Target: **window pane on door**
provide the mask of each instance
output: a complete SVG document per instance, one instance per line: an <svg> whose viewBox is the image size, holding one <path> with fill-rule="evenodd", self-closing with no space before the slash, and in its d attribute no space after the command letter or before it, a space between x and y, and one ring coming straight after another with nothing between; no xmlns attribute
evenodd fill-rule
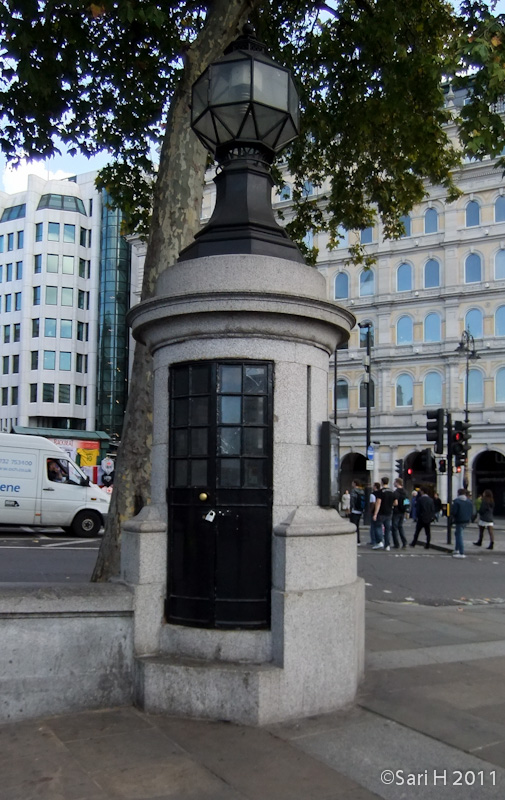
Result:
<svg viewBox="0 0 505 800"><path fill-rule="evenodd" d="M263 424L265 421L265 412L266 408L265 403L265 397L261 396L262 397L244 397L244 424L252 425L257 424Z"/></svg>
<svg viewBox="0 0 505 800"><path fill-rule="evenodd" d="M244 431L244 442L243 451L244 455L251 455L260 456L265 454L265 429L261 428L246 428Z"/></svg>
<svg viewBox="0 0 505 800"><path fill-rule="evenodd" d="M246 366L244 370L244 394L264 394L267 390L267 368L263 366Z"/></svg>
<svg viewBox="0 0 505 800"><path fill-rule="evenodd" d="M231 488L240 486L240 458L220 458L218 461L218 486L221 488Z"/></svg>
<svg viewBox="0 0 505 800"><path fill-rule="evenodd" d="M219 455L240 455L241 439L241 427L222 427L218 429L217 438L217 450Z"/></svg>
<svg viewBox="0 0 505 800"><path fill-rule="evenodd" d="M241 422L241 396L223 396L219 398L219 415L218 422L232 424Z"/></svg>
<svg viewBox="0 0 505 800"><path fill-rule="evenodd" d="M218 392L232 392L240 393L242 390L242 367L235 365L228 365L226 366L222 365L219 367L218 386Z"/></svg>

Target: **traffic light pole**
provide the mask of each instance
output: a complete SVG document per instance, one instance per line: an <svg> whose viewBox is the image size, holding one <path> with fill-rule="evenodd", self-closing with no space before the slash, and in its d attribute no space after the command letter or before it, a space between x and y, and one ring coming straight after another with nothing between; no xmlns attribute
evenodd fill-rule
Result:
<svg viewBox="0 0 505 800"><path fill-rule="evenodd" d="M453 464L452 439L452 417L450 412L447 412L447 419L446 423L447 431L447 478L448 482L447 487L447 544L452 545L452 526L451 522L452 502L452 486Z"/></svg>

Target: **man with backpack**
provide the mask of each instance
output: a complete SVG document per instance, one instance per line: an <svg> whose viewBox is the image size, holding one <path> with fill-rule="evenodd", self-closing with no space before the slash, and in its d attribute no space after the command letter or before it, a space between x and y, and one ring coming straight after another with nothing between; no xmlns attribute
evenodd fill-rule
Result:
<svg viewBox="0 0 505 800"><path fill-rule="evenodd" d="M360 545L360 519L365 507L365 497L363 489L359 485L357 481L353 480L350 496L350 522L356 526L357 538L357 544Z"/></svg>
<svg viewBox="0 0 505 800"><path fill-rule="evenodd" d="M381 480L381 488L376 494L376 500L373 519L383 526L384 534L384 543L380 542L371 549L383 549L390 551L390 540L394 499L392 490L389 486L389 478L384 476Z"/></svg>
<svg viewBox="0 0 505 800"><path fill-rule="evenodd" d="M468 498L466 489L460 487L457 497L454 501L452 506L451 513L452 520L455 524L455 549L452 555L456 558L465 558L464 552L463 533L466 526L471 520L474 512L472 501Z"/></svg>
<svg viewBox="0 0 505 800"><path fill-rule="evenodd" d="M399 549L399 536L401 540L403 549L407 546L407 540L404 533L403 524L405 511L408 511L410 506L405 489L403 487L403 480L397 477L394 482L395 488L393 495L394 500L393 504L392 527L392 536L395 549Z"/></svg>

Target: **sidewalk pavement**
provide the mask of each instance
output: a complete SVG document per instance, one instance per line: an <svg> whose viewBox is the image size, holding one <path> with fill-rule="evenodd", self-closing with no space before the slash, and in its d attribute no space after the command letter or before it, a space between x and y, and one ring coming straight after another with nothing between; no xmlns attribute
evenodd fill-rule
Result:
<svg viewBox="0 0 505 800"><path fill-rule="evenodd" d="M466 526L464 534L465 550L466 554L488 554L492 556L498 553L505 554L505 520L500 519L494 523L494 547L491 552L487 549L490 542L487 530L486 529L481 547L476 547L473 543L478 540L479 529L477 523L470 523ZM431 525L431 546L434 550L453 553L454 548L455 536L453 524L451 532L451 544L447 540L447 518L444 517ZM415 524L412 520L408 519L404 523L405 536L410 544L414 534ZM421 548L425 543L425 534L424 529L420 535L417 546ZM361 538L362 542L367 541L367 530L365 525L362 529Z"/></svg>
<svg viewBox="0 0 505 800"><path fill-rule="evenodd" d="M61 716L0 726L0 800L241 800L389 800L478 798L482 800L505 798L505 607L497 606L430 607L405 604L367 602L367 675L354 706L344 711L257 729L220 722L197 721L149 715L129 707Z"/></svg>

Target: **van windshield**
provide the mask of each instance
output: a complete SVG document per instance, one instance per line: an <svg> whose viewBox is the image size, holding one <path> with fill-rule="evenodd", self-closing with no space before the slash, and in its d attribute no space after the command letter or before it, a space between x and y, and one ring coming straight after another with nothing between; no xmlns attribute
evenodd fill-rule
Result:
<svg viewBox="0 0 505 800"><path fill-rule="evenodd" d="M50 481L61 483L69 483L75 485L83 485L86 480L85 476L68 460L64 458L47 458L47 476Z"/></svg>

